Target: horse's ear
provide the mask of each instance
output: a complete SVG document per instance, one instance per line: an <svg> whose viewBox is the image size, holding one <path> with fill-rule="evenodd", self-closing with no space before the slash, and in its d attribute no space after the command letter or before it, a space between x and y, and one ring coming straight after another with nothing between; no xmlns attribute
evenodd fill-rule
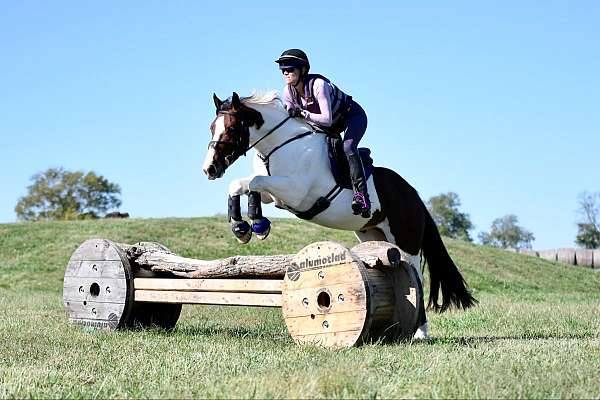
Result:
<svg viewBox="0 0 600 400"><path fill-rule="evenodd" d="M232 111L234 112L238 111L241 107L241 102L239 96L236 92L233 92L231 103L232 107Z"/></svg>
<svg viewBox="0 0 600 400"><path fill-rule="evenodd" d="M219 99L217 95L214 92L213 95L213 100L217 110L219 110L223 103L223 101Z"/></svg>

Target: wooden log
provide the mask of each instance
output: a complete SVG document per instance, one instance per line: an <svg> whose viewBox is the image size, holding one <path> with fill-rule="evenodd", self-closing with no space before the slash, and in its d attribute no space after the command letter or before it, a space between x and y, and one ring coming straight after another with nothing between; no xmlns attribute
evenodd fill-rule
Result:
<svg viewBox="0 0 600 400"><path fill-rule="evenodd" d="M402 260L401 253L399 249L400 248L389 246L389 243L381 241L366 241L368 242L363 242L355 246L350 251L358 256L369 268L382 267L397 267Z"/></svg>
<svg viewBox="0 0 600 400"><path fill-rule="evenodd" d="M557 261L557 250L555 249L548 249L550 250L545 250L539 251L539 257L549 261Z"/></svg>
<svg viewBox="0 0 600 400"><path fill-rule="evenodd" d="M177 276L189 278L219 278L248 276L259 277L283 278L287 267L291 262L293 255L240 256L236 256L214 260L204 260L182 257L175 254L143 246L134 246L127 252L131 261L142 268L157 272L169 272Z"/></svg>
<svg viewBox="0 0 600 400"><path fill-rule="evenodd" d="M589 249L585 249L577 248L576 250L575 248L576 265L591 268L593 267L593 254L594 256L593 250Z"/></svg>
<svg viewBox="0 0 600 400"><path fill-rule="evenodd" d="M571 265L575 265L575 249L571 248L561 248L557 250L557 261L563 263Z"/></svg>

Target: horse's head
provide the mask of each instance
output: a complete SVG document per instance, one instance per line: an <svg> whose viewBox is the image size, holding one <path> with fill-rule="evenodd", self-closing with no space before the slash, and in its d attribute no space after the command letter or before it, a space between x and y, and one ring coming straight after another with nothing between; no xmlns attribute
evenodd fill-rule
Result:
<svg viewBox="0 0 600 400"><path fill-rule="evenodd" d="M214 93L213 98L216 108L216 117L210 126L211 134L211 140L208 146L208 151L203 166L203 170L207 177L211 180L222 177L228 167L236 161L239 156L244 155L248 149L250 140L250 128L254 127L258 130L264 122L261 113L242 104L239 95L234 92L231 98L224 101L220 100Z"/></svg>

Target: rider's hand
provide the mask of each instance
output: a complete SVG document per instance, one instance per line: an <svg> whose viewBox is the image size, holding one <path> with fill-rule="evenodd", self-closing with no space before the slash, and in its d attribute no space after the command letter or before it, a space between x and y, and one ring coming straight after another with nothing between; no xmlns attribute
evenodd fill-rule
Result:
<svg viewBox="0 0 600 400"><path fill-rule="evenodd" d="M288 115L293 118L299 117L302 116L302 111L300 108L296 107L291 107L286 111L288 111Z"/></svg>

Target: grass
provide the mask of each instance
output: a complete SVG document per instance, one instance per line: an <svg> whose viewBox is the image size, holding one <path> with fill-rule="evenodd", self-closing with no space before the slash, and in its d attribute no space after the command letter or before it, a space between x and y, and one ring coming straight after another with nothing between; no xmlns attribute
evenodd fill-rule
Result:
<svg viewBox="0 0 600 400"><path fill-rule="evenodd" d="M351 233L329 230L294 220L275 220L272 236L265 242L254 241L245 247L235 243L223 218L198 218L194 219L114 220L0 225L0 398L126 398L130 397L161 398L201 397L220 398L350 398L431 397L477 398L591 398L600 396L600 383L597 378L600 361L600 275L595 271L577 268L445 238L448 248L481 303L473 310L429 316L433 339L428 342L371 344L358 348L336 350L292 344L279 310L235 307L185 306L176 331L137 330L108 333L88 331L67 324L62 303L62 279L67 260L80 243L91 237L104 237L120 242L159 241L180 255L214 259L234 254L294 253L310 242L327 239L351 245L356 241Z"/></svg>

